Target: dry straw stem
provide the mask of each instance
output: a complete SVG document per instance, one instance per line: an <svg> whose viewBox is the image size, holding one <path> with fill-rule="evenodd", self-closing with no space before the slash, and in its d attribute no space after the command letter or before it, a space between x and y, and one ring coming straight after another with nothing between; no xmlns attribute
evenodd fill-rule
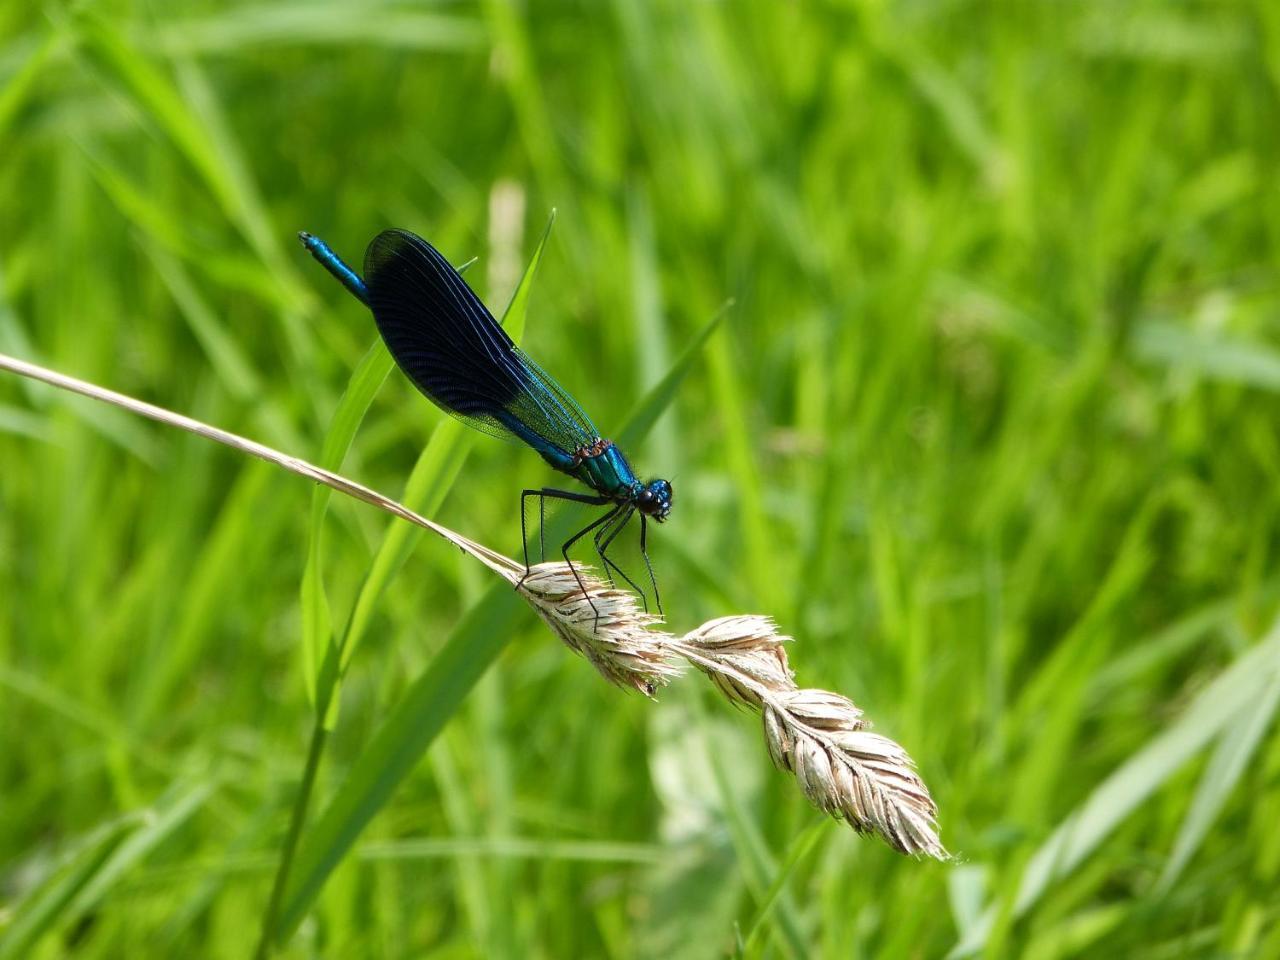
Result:
<svg viewBox="0 0 1280 960"><path fill-rule="evenodd" d="M566 563L539 563L527 575L523 564L425 518L397 502L340 475L264 445L167 410L0 353L0 368L108 403L237 449L372 505L427 529L463 550L511 583L566 646L583 656L610 682L651 695L679 673L681 659L705 673L730 703L760 712L767 749L778 767L794 774L807 798L821 810L847 821L857 832L877 834L898 852L947 859L936 829L937 809L907 752L894 741L870 732L860 710L848 698L827 691L797 687L783 647L788 641L769 618L750 614L715 619L680 637L655 629L658 620L640 609L634 596L598 579L588 567L575 565L583 585Z"/></svg>

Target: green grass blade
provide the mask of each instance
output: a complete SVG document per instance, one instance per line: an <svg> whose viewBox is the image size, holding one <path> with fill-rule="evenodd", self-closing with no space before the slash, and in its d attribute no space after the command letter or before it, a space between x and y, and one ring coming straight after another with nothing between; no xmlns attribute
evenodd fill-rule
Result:
<svg viewBox="0 0 1280 960"><path fill-rule="evenodd" d="M1255 703L1280 672L1280 626L1274 627L1263 641L1251 647L1197 696L1184 714L1103 781L1076 810L1070 813L1030 859L1010 904L1014 917L1029 910L1056 882L1069 874L1094 852L1119 823L1125 819L1216 736L1239 719L1243 705ZM969 956L982 949L1001 912L993 905L951 952L952 957Z"/></svg>
<svg viewBox="0 0 1280 960"><path fill-rule="evenodd" d="M53 55L63 44L65 37L62 31L54 30L36 46L20 69L0 86L0 141L6 138L10 124L30 97L43 70Z"/></svg>
<svg viewBox="0 0 1280 960"><path fill-rule="evenodd" d="M722 801L728 831L732 837L738 865L747 886L763 909L765 904L777 899L778 921L772 929L767 928L784 955L793 958L802 958L805 953L805 937L798 919L798 910L784 883L776 894L771 894L773 883L786 873L776 863L768 841L762 832L759 820L748 811L726 767L725 759L713 750L707 758Z"/></svg>
<svg viewBox="0 0 1280 960"><path fill-rule="evenodd" d="M316 4L309 2L236 7L220 15L186 18L165 23L142 33L140 38L173 55L214 54L242 56L250 49L308 45L349 46L364 44L416 50L461 50L476 47L485 41L484 25L473 19L449 14L385 8L373 17L365 6L350 6L339 3Z"/></svg>
<svg viewBox="0 0 1280 960"><path fill-rule="evenodd" d="M15 910L16 918L0 938L0 960L28 956L30 947L49 931L71 925L96 907L112 890L126 873L136 866L201 808L213 792L214 783L208 781L172 791L150 811L131 814L95 831L63 870L55 872L47 881L34 889Z"/></svg>
<svg viewBox="0 0 1280 960"><path fill-rule="evenodd" d="M731 299L725 303L703 327L681 353L671 368L631 411L618 435L618 443L625 448L636 445L646 436L661 415L673 401L682 383L702 353L703 348L733 306Z"/></svg>
<svg viewBox="0 0 1280 960"><path fill-rule="evenodd" d="M1203 774L1189 811L1181 827L1172 853L1156 885L1156 891L1165 892L1171 888L1205 838L1215 819L1236 787L1263 739L1263 735L1271 728L1280 702L1280 657L1272 670L1272 681L1254 702L1243 705L1238 721L1227 728Z"/></svg>
<svg viewBox="0 0 1280 960"><path fill-rule="evenodd" d="M281 328L295 364L306 370L312 365L312 331L303 325L296 305L310 306L313 297L285 252L240 147L227 124L212 87L198 66L189 61L177 61L171 73L152 61L150 48L138 48L106 19L95 14L80 14L76 21L83 42L80 48L100 72L134 102L142 114L167 138L205 184L230 224L241 233L261 262L262 275L292 307L280 311Z"/></svg>
<svg viewBox="0 0 1280 960"><path fill-rule="evenodd" d="M262 395L263 379L235 338L231 336L201 294L183 265L174 257L156 244L148 244L147 251L158 274L169 290L196 338L204 350L219 381L230 395L241 401L247 401Z"/></svg>
<svg viewBox="0 0 1280 960"><path fill-rule="evenodd" d="M91 15L82 15L78 22L84 50L105 75L119 82L141 110L174 145L206 183L230 219L243 228L247 238L265 242L262 227L249 227L244 224L243 211L249 206L239 192L235 178L228 172L222 155L209 130L203 126L172 80L141 51L132 45L104 19Z"/></svg>
<svg viewBox="0 0 1280 960"><path fill-rule="evenodd" d="M62 407L73 412L91 431L146 464L157 467L164 458L149 427L119 410L53 389L44 384L30 382L23 384L23 388L36 406L42 409L52 406ZM16 323L6 329L5 317L0 306L0 339L12 340L25 339L25 334ZM24 347L20 352L24 356L40 359L40 351Z"/></svg>
<svg viewBox="0 0 1280 960"><path fill-rule="evenodd" d="M546 224L533 254L527 265L504 313L501 321L507 332L515 342L519 342L522 337L526 324L529 300L535 276L556 219L556 210L552 208Z"/></svg>
<svg viewBox="0 0 1280 960"><path fill-rule="evenodd" d="M139 864L202 808L215 789L215 781L207 780L190 785L174 786L150 811L142 825L117 846L89 882L80 891L67 910L72 921L95 908L127 872Z"/></svg>
<svg viewBox="0 0 1280 960"><path fill-rule="evenodd" d="M317 484L313 490L310 516L308 556L301 587L304 671L312 703L316 698L315 683L325 647L332 640L331 615L322 579L323 563L322 546L324 522L332 492L328 486ZM339 472L357 430L376 394L392 369L393 361L380 337L373 344L357 366L339 403L324 439L319 465Z"/></svg>
<svg viewBox="0 0 1280 960"><path fill-rule="evenodd" d="M722 338L711 343L708 352L708 366L713 393L723 424L723 444L727 466L733 481L739 506L737 517L744 555L743 560L755 605L762 609L782 610L781 592L773 567L771 544L772 540L765 508L756 432L750 425L750 406L753 394L744 383L734 355L727 340Z"/></svg>
<svg viewBox="0 0 1280 960"><path fill-rule="evenodd" d="M1139 358L1149 363L1167 366L1180 372L1187 372L1209 379L1250 386L1273 392L1280 391L1280 353L1263 340L1212 334L1170 323L1151 322L1139 327L1135 339L1135 350Z"/></svg>
<svg viewBox="0 0 1280 960"><path fill-rule="evenodd" d="M94 178L118 209L153 244L192 260L196 255L193 239L161 201L148 193L145 187L111 160L106 152L90 141L78 138L76 142Z"/></svg>
<svg viewBox="0 0 1280 960"><path fill-rule="evenodd" d="M106 824L84 841L80 850L70 858L66 866L52 874L12 908L13 919L0 937L0 960L30 956L30 948L44 935L64 923L69 906L85 888L92 883L126 835L138 825L137 815Z"/></svg>
<svg viewBox="0 0 1280 960"><path fill-rule="evenodd" d="M340 789L305 838L276 927L277 942L285 941L301 921L331 872L339 864L366 825L386 802L508 641L524 606L507 583L495 584L466 615L424 673L411 686L345 778Z"/></svg>
<svg viewBox="0 0 1280 960"><path fill-rule="evenodd" d="M47 441L51 432L46 418L23 409L9 406L0 406L0 431L39 441Z"/></svg>
<svg viewBox="0 0 1280 960"><path fill-rule="evenodd" d="M171 696L196 663L218 607L223 601L230 584L243 574L243 554L258 537L265 536L278 519L262 506L271 500L269 484L275 477L271 467L255 461L242 465L211 530L200 549L198 559L184 585L184 601L175 627L164 638L147 670L141 672L137 691L128 704L131 729L143 730L169 702Z"/></svg>
<svg viewBox="0 0 1280 960"><path fill-rule="evenodd" d="M473 434L466 426L451 418L440 422L416 462L403 492L400 502L426 516L431 516L440 506L459 473L472 446ZM384 535L360 589L342 642L342 669L346 668L362 640L383 593L425 532L414 525L393 521L388 523Z"/></svg>
<svg viewBox="0 0 1280 960"><path fill-rule="evenodd" d="M816 846L817 842L834 823L830 820L820 820L795 837L785 861L777 870L775 878L758 905L755 919L745 938L744 952L749 953L761 946L767 928L766 924L786 887L787 882L800 864Z"/></svg>

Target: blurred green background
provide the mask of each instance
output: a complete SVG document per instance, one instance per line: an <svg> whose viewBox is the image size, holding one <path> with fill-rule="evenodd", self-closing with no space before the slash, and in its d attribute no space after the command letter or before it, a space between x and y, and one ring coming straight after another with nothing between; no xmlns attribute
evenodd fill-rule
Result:
<svg viewBox="0 0 1280 960"><path fill-rule="evenodd" d="M313 230L354 261L379 229L397 224L432 238L498 310L508 299L553 206L559 214L535 282L523 342L610 434L729 297L737 301L635 459L642 474L672 477L677 507L650 543L674 629L733 612L771 613L788 634L800 683L845 692L919 761L956 863L913 862L836 824L823 829L791 778L771 769L753 717L727 709L697 676L677 682L654 705L609 687L521 610L510 645L366 829L282 952L289 957L934 957L955 949L995 956L1280 957L1280 741L1272 732L1280 693L1280 186L1280 4L1253 2L907 2L151 3L0 3L0 348L317 460L343 389L376 336L369 316L295 245L295 230ZM253 949L309 740L300 589L308 553L311 485L222 447L3 375L0 388L0 948L16 956L247 956ZM319 810L491 581L488 573L441 542L421 539L380 596L347 677L316 787ZM511 555L518 551L517 490L554 479L534 453L467 434L426 486L430 516ZM393 372L356 435L343 471L395 497L444 418ZM335 496L320 560L334 623L344 623L390 524L384 514Z"/></svg>

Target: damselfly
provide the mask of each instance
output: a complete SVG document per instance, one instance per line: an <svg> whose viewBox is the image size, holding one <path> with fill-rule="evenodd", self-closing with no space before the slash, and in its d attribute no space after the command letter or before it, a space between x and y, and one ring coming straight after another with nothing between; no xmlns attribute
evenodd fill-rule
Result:
<svg viewBox="0 0 1280 960"><path fill-rule="evenodd" d="M525 507L529 498L538 498L540 522L544 520L547 498L608 507L607 511L568 539L560 550L586 596L586 588L568 553L576 542L594 531L593 543L608 576L615 572L647 602L644 591L607 555L610 546L635 513L640 517L640 546L659 613L663 611L646 544L648 519L665 522L672 508L672 486L665 478L641 482L620 449L601 435L576 402L513 342L455 268L429 243L410 232L396 229L379 233L366 250L363 279L321 239L304 232L298 236L309 252L372 312L379 331L397 365L426 397L446 412L485 433L526 443L555 469L584 483L593 494L542 487L521 493L521 528L526 577L529 571Z"/></svg>

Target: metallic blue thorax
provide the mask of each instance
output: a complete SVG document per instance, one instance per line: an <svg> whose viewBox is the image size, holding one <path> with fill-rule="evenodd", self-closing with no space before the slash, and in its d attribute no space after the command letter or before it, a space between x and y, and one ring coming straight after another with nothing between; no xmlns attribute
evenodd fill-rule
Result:
<svg viewBox="0 0 1280 960"><path fill-rule="evenodd" d="M578 452L570 469L565 471L604 496L620 501L632 499L642 486L622 452L610 441L601 440L591 447Z"/></svg>
<svg viewBox="0 0 1280 960"><path fill-rule="evenodd" d="M623 453L610 440L598 438L570 453L536 433L505 411L499 413L500 422L540 454L547 463L558 471L577 479L601 495L620 502L633 500L643 487Z"/></svg>

